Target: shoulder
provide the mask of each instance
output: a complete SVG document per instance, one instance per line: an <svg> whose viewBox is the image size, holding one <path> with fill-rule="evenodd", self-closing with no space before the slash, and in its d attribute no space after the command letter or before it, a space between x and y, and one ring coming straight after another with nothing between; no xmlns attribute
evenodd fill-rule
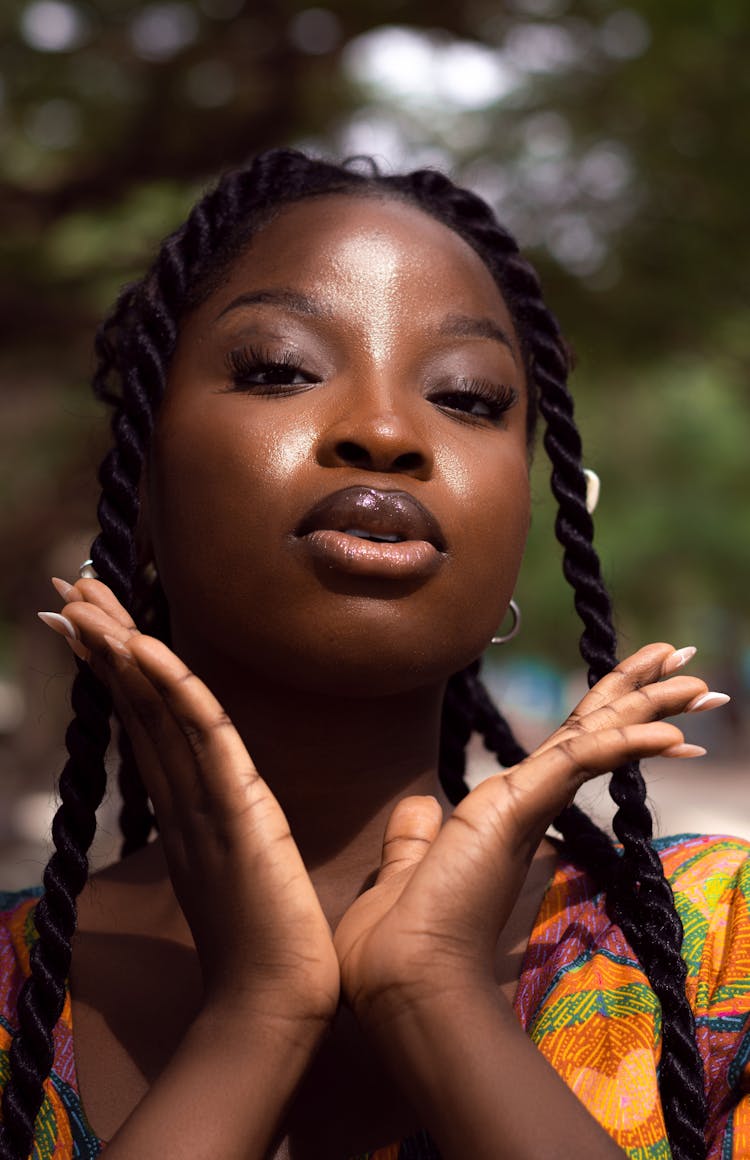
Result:
<svg viewBox="0 0 750 1160"><path fill-rule="evenodd" d="M727 966L727 956L738 959L744 972L750 967L750 842L733 836L687 834L658 840L655 844L674 894L675 904L684 928L683 954L691 977L701 974L708 984L707 972L714 972L720 965Z"/></svg>
<svg viewBox="0 0 750 1160"><path fill-rule="evenodd" d="M677 838L662 839L658 846L684 930L682 953L688 968L686 989L695 1017L696 1037L704 1062L709 1109L707 1135L710 1157L746 1155L743 1145L750 1133L750 842L727 836L682 835Z"/></svg>
<svg viewBox="0 0 750 1160"><path fill-rule="evenodd" d="M673 887L686 884L708 874L724 882L735 882L742 873L750 858L750 841L729 835L681 834L657 839L653 843L659 855L668 878Z"/></svg>

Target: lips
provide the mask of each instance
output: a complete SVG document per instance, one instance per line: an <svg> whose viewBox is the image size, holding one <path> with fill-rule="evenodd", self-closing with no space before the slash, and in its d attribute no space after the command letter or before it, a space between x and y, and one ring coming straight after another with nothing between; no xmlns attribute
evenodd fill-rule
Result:
<svg viewBox="0 0 750 1160"><path fill-rule="evenodd" d="M377 542L427 541L439 551L445 551L444 537L438 521L416 498L403 491L382 491L370 487L354 486L336 492L324 498L306 514L297 530L297 536L303 536L315 531L328 530L341 532Z"/></svg>
<svg viewBox="0 0 750 1160"><path fill-rule="evenodd" d="M380 490L365 486L353 486L336 492L319 501L302 519L295 532L296 537L308 547L316 559L331 568L352 573L396 579L418 578L432 574L439 566L445 549L445 538L439 523L429 510L413 496L402 490Z"/></svg>

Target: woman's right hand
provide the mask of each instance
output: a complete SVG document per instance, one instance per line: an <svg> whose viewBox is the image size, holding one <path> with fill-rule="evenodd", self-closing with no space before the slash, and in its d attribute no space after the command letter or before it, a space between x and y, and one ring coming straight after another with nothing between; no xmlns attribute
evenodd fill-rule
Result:
<svg viewBox="0 0 750 1160"><path fill-rule="evenodd" d="M71 645L111 690L117 712L129 735L139 769L153 805L174 890L192 933L204 976L204 1010L280 1022L296 1035L307 1026L315 1040L335 1014L339 996L339 969L330 929L280 806L257 771L237 731L212 693L164 643L140 633L109 589L96 579L84 579L65 591L64 616L74 625L80 639Z"/></svg>

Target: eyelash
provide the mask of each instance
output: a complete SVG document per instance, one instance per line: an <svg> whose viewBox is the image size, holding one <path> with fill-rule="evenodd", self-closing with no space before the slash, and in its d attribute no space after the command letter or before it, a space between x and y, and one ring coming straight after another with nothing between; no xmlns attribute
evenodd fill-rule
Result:
<svg viewBox="0 0 750 1160"><path fill-rule="evenodd" d="M252 390L258 394L279 394L279 387L295 388L318 381L314 376L304 371L303 364L297 355L289 350L284 350L280 356L274 355L267 349L251 345L230 351L226 358L227 368L233 383L232 389L241 390ZM257 382L251 381L258 376L269 374L279 376L266 382ZM284 378L291 378L303 374L304 383L283 382Z"/></svg>
<svg viewBox="0 0 750 1160"><path fill-rule="evenodd" d="M457 389L446 390L437 395L432 395L432 400L464 421L483 421L498 424L509 409L518 402L518 394L515 389L504 384L495 383L490 380L461 378L456 385ZM479 401L486 405L487 413L483 415L476 415L462 407L446 407L446 400Z"/></svg>
<svg viewBox="0 0 750 1160"><path fill-rule="evenodd" d="M258 395L275 395L290 393L320 380L304 369L304 365L297 354L287 349L279 355L272 354L268 348L250 345L230 351L226 359L227 369L233 384L230 390L248 391ZM460 378L453 387L431 394L430 400L449 414L464 422L483 421L498 424L505 414L518 400L518 393L514 388L484 379ZM486 405L486 413L477 415L461 404L466 402L478 401ZM264 382L255 381L260 375L273 376ZM296 383L288 381L300 375L304 382Z"/></svg>

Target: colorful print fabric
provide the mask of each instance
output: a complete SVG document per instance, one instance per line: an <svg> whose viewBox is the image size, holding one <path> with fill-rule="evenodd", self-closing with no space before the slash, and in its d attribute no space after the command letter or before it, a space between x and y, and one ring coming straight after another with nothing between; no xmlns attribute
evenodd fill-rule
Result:
<svg viewBox="0 0 750 1160"><path fill-rule="evenodd" d="M657 1084L661 1046L660 1007L622 932L608 920L603 900L585 874L566 862L560 864L547 890L525 956L514 1007L521 1022L544 1056L632 1160L668 1160L670 1156ZM710 1113L707 1134L709 1160L739 1160L750 1156L750 843L738 839L685 835L656 842L685 928L684 956L689 967L688 994L696 1016L699 1044L704 1060ZM78 1094L74 1061L70 997L55 1034L55 1062L40 1117L32 1160L85 1160L97 1156L102 1146L87 1123ZM5 1081L18 992L29 971L28 954L35 937L32 916L38 890L0 897L0 1087ZM428 1160L438 1155L426 1132L366 1154L356 1160Z"/></svg>

